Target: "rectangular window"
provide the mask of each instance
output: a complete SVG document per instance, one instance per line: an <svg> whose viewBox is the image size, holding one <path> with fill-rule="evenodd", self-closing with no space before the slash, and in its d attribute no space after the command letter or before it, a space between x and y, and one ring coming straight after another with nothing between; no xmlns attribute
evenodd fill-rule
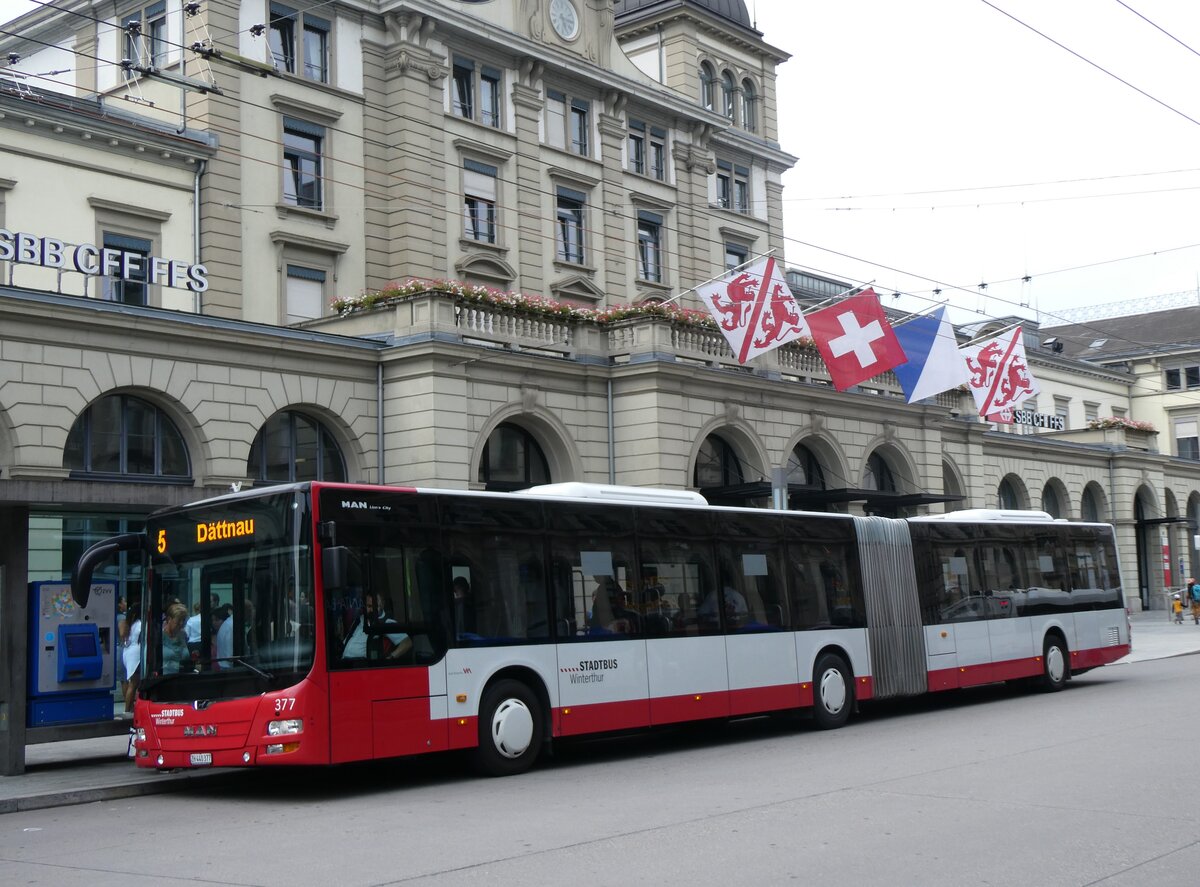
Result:
<svg viewBox="0 0 1200 887"><path fill-rule="evenodd" d="M1176 455L1181 458L1193 460L1200 460L1200 427L1194 418L1187 419L1177 419L1174 424L1176 444Z"/></svg>
<svg viewBox="0 0 1200 887"><path fill-rule="evenodd" d="M646 173L646 147L645 124L632 118L629 122L628 151L628 169L632 172L643 175Z"/></svg>
<svg viewBox="0 0 1200 887"><path fill-rule="evenodd" d="M570 116L570 143L572 152L584 156L589 156L589 102L573 99L571 103Z"/></svg>
<svg viewBox="0 0 1200 887"><path fill-rule="evenodd" d="M1192 366L1184 368L1184 379L1186 388L1191 389L1200 387L1200 367L1196 366Z"/></svg>
<svg viewBox="0 0 1200 887"><path fill-rule="evenodd" d="M1098 419L1099 409L1099 403L1085 402L1084 406L1085 410L1085 421L1089 422Z"/></svg>
<svg viewBox="0 0 1200 887"><path fill-rule="evenodd" d="M275 69L290 74L302 74L305 78L324 83L329 81L329 39L332 26L330 21L307 12L302 12L278 3L270 3L269 44Z"/></svg>
<svg viewBox="0 0 1200 887"><path fill-rule="evenodd" d="M464 185L464 237L471 240L492 244L496 243L496 189L497 167L467 159L464 163L463 181Z"/></svg>
<svg viewBox="0 0 1200 887"><path fill-rule="evenodd" d="M652 126L650 130L649 153L649 175L657 180L664 181L666 177L666 131Z"/></svg>
<svg viewBox="0 0 1200 887"><path fill-rule="evenodd" d="M1127 413L1127 409L1120 407L1112 407L1112 416L1119 418L1124 418Z"/></svg>
<svg viewBox="0 0 1200 887"><path fill-rule="evenodd" d="M283 192L284 202L290 205L315 209L323 209L322 174L324 128L301 120L284 117L284 177Z"/></svg>
<svg viewBox="0 0 1200 887"><path fill-rule="evenodd" d="M562 187L557 189L557 222L556 255L559 261L583 265L585 257L584 242L585 228L584 213L586 205L586 197L585 193Z"/></svg>
<svg viewBox="0 0 1200 887"><path fill-rule="evenodd" d="M747 248L739 244L731 243L725 243L725 270L731 270L745 263L748 257L748 252Z"/></svg>
<svg viewBox="0 0 1200 887"><path fill-rule="evenodd" d="M1182 386L1181 383L1181 369L1167 369L1165 372L1166 390L1180 390Z"/></svg>
<svg viewBox="0 0 1200 887"><path fill-rule="evenodd" d="M491 127L500 127L501 72L497 69L478 65L472 60L457 56L453 59L451 90L451 111L455 116L476 121Z"/></svg>
<svg viewBox="0 0 1200 887"><path fill-rule="evenodd" d="M732 165L724 161L717 161L718 169L716 175L716 202L723 208L730 208L732 204Z"/></svg>
<svg viewBox="0 0 1200 887"><path fill-rule="evenodd" d="M161 0L143 9L135 10L123 19L122 24L125 33L123 59L129 62L130 66L125 69L124 76L128 79L138 76L138 72L132 69L137 67L148 68L160 68L165 64L167 49L167 24L165 0Z"/></svg>
<svg viewBox="0 0 1200 887"><path fill-rule="evenodd" d="M548 145L584 156L590 156L590 103L586 100L574 98L555 90L547 90L545 128L545 140Z"/></svg>
<svg viewBox="0 0 1200 887"><path fill-rule="evenodd" d="M562 93L548 89L545 110L546 115L545 126L545 139L547 144L554 148L565 149L566 145L566 96Z"/></svg>
<svg viewBox="0 0 1200 887"><path fill-rule="evenodd" d="M638 211L638 274L640 279L657 283L662 282L662 216L650 212Z"/></svg>
<svg viewBox="0 0 1200 887"><path fill-rule="evenodd" d="M289 264L286 267L286 292L285 296L286 312L286 323L290 324L320 317L323 312L326 273L322 270Z"/></svg>
<svg viewBox="0 0 1200 887"><path fill-rule="evenodd" d="M1070 398L1055 396L1054 401L1055 415L1064 419L1064 427L1069 427L1069 408Z"/></svg>
<svg viewBox="0 0 1200 887"><path fill-rule="evenodd" d="M474 63L459 58L455 58L453 64L451 110L454 115L468 119L474 119Z"/></svg>
<svg viewBox="0 0 1200 887"><path fill-rule="evenodd" d="M130 266L130 274L126 277L109 276L104 278L103 294L105 299L132 305L145 306L149 304L148 293L148 258L152 253L153 246L150 240L106 231L103 237L103 248L119 250L141 256L143 261Z"/></svg>
<svg viewBox="0 0 1200 887"><path fill-rule="evenodd" d="M628 157L627 168L632 172L650 177L661 181L665 179L665 148L666 130L659 127L649 126L642 120L630 118L628 124L629 129L628 144Z"/></svg>
<svg viewBox="0 0 1200 887"><path fill-rule="evenodd" d="M167 25L166 7L165 0L146 9L144 29L149 46L150 65L155 68L160 68L166 63L167 41Z"/></svg>
<svg viewBox="0 0 1200 887"><path fill-rule="evenodd" d="M499 127L501 119L500 111L501 77L500 70L485 67L481 68L480 79L480 122L490 127Z"/></svg>
<svg viewBox="0 0 1200 887"><path fill-rule="evenodd" d="M750 213L749 183L749 169L735 165L733 183L733 209L740 213Z"/></svg>

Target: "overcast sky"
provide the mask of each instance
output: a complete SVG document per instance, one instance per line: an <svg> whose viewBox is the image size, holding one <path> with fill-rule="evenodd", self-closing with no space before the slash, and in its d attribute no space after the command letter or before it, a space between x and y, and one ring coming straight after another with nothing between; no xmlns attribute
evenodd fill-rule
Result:
<svg viewBox="0 0 1200 887"><path fill-rule="evenodd" d="M957 322L1016 313L1051 323L1056 310L1198 289L1200 256L1200 1L1171 0L747 0L766 41L793 56L779 71L781 144L799 160L784 182L787 263L853 282L872 281L887 303L912 310L928 309L936 299L949 299ZM25 0L0 0L0 21L31 6Z"/></svg>

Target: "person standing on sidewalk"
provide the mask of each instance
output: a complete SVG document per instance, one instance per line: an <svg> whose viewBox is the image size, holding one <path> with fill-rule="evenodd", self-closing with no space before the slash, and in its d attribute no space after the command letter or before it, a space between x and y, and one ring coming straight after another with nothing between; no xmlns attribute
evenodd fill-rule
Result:
<svg viewBox="0 0 1200 887"><path fill-rule="evenodd" d="M1200 625L1200 585L1193 576L1187 579L1188 595L1191 607L1191 613L1195 624Z"/></svg>

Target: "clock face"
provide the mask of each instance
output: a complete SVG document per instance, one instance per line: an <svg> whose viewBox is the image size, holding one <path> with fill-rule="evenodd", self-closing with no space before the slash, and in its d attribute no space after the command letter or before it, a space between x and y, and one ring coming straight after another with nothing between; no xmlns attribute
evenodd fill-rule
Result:
<svg viewBox="0 0 1200 887"><path fill-rule="evenodd" d="M562 38L568 40L575 38L579 30L579 19L577 11L570 0L551 0L549 8L550 21L556 33Z"/></svg>

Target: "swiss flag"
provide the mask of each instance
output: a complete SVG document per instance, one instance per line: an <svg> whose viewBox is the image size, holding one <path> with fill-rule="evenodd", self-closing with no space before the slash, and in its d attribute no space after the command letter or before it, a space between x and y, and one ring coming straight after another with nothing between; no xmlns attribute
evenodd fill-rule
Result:
<svg viewBox="0 0 1200 887"><path fill-rule="evenodd" d="M877 295L872 289L805 316L813 339L826 364L835 388L843 391L906 362L907 358L892 328L886 319Z"/></svg>

